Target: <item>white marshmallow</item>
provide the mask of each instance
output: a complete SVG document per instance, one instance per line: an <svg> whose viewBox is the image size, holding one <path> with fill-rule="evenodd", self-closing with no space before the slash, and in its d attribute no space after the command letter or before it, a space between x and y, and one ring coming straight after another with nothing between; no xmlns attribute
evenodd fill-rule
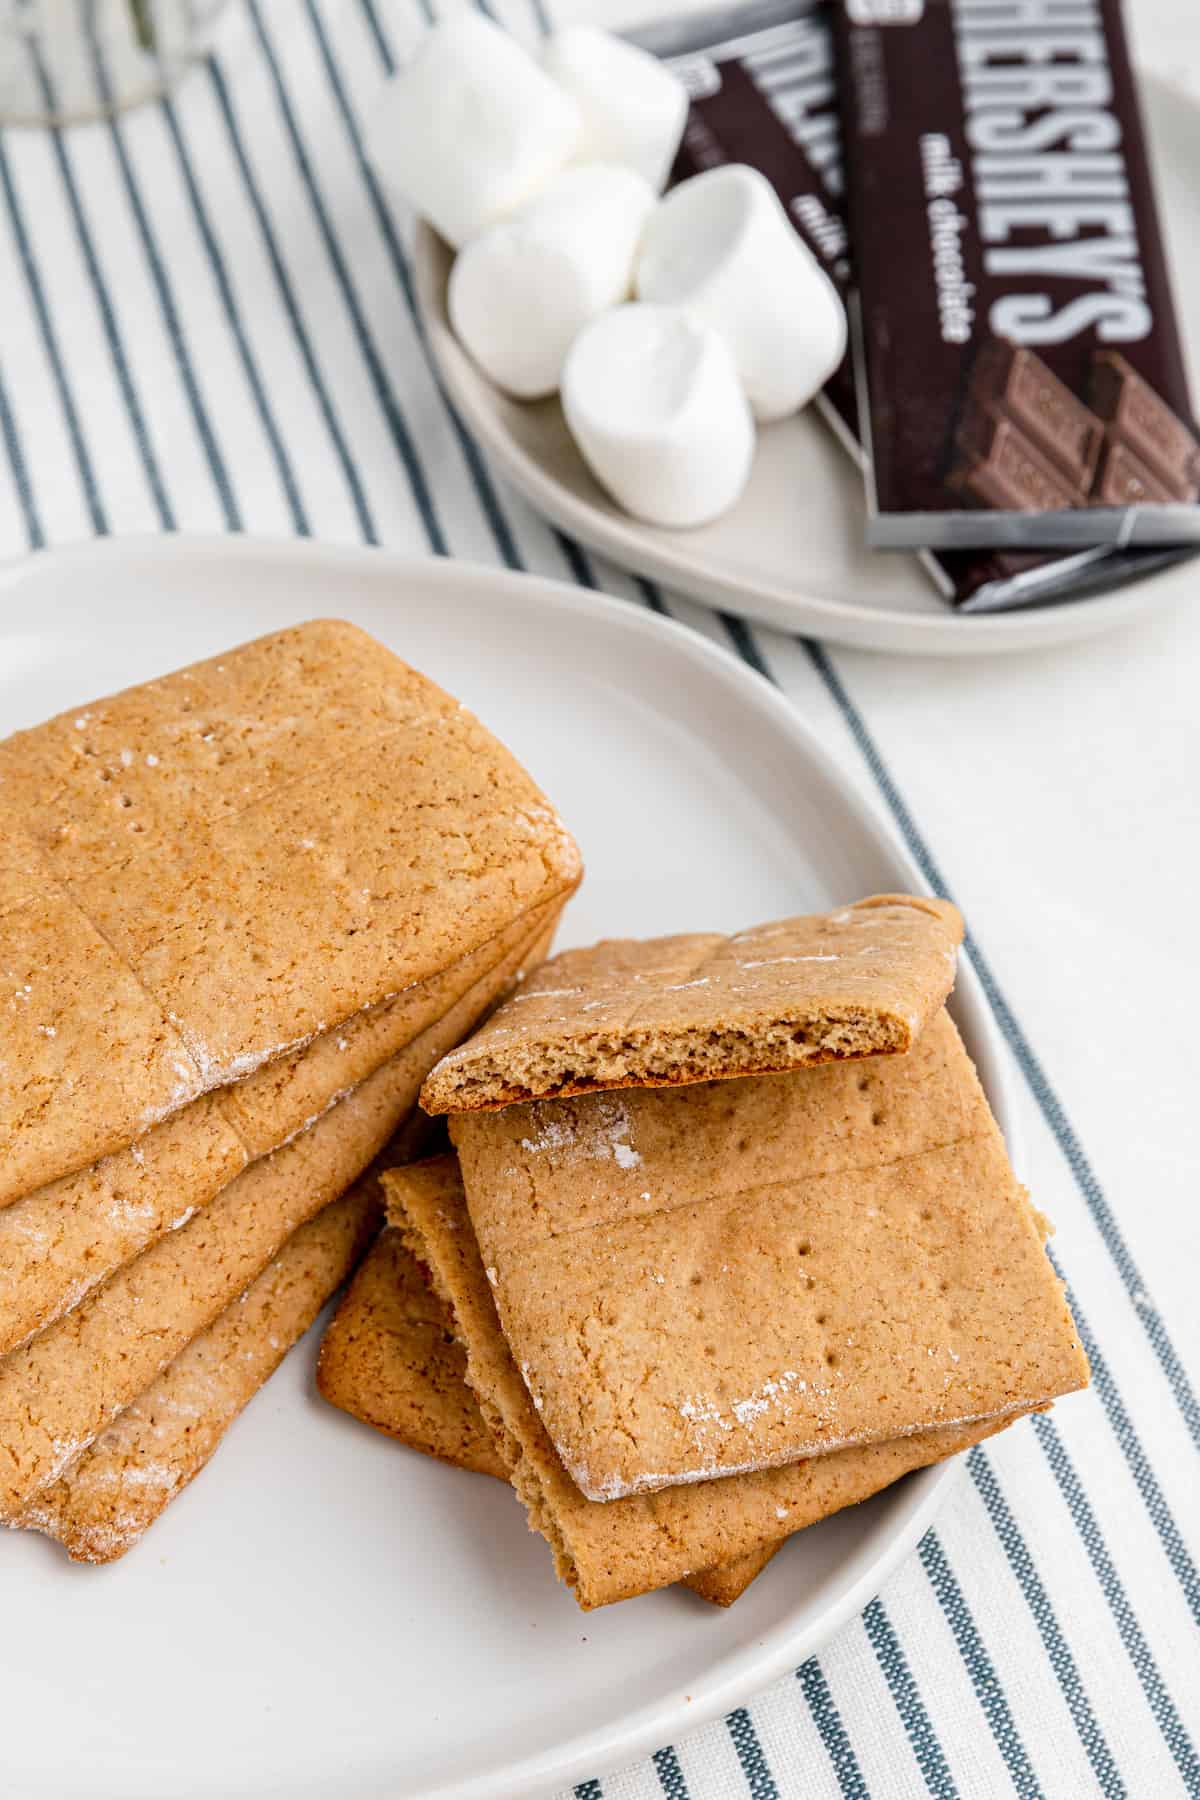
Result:
<svg viewBox="0 0 1200 1800"><path fill-rule="evenodd" d="M569 429L595 477L627 511L653 524L685 528L706 523L734 505L748 478L755 445L754 425L733 361L719 335L678 309L632 303L602 315L583 330L568 354L562 376L562 402Z"/></svg>
<svg viewBox="0 0 1200 1800"><path fill-rule="evenodd" d="M846 346L846 317L836 288L794 230L770 183L757 171L744 165L727 165L707 171L680 184L666 196L646 228L637 267L636 292L641 300L684 307L696 318L719 330L729 345L756 418L764 422L792 414L811 399L840 363Z"/></svg>
<svg viewBox="0 0 1200 1800"><path fill-rule="evenodd" d="M474 238L455 260L448 287L449 317L461 341L492 382L519 398L540 398L557 390L564 359L577 333L592 319L630 296L637 245L655 202L654 192L638 173L621 165L588 164L565 169L532 201Z"/></svg>
<svg viewBox="0 0 1200 1800"><path fill-rule="evenodd" d="M427 34L411 63L386 88L386 98L372 127L371 154L385 177L455 248L524 202L570 161L579 144L583 121L577 104L510 35L472 9L452 13Z"/></svg>
<svg viewBox="0 0 1200 1800"><path fill-rule="evenodd" d="M658 193L664 188L686 124L689 101L685 85L654 56L598 27L577 24L553 32L547 40L543 58L546 71L578 101L585 128L579 156L588 160L623 162L638 170Z"/></svg>

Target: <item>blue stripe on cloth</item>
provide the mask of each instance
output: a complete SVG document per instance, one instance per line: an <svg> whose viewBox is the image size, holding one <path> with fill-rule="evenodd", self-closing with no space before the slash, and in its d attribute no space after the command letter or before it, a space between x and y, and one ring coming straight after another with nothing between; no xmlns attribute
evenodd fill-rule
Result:
<svg viewBox="0 0 1200 1800"><path fill-rule="evenodd" d="M977 1446L967 1454L967 1465L1018 1584L1024 1596L1104 1799L1116 1800L1127 1792L1082 1683L1074 1658L1026 1544L1013 1519L986 1454Z"/></svg>
<svg viewBox="0 0 1200 1800"><path fill-rule="evenodd" d="M42 548L45 543L45 534L31 483L18 425L3 378L0 372L0 435L3 439L30 549Z"/></svg>
<svg viewBox="0 0 1200 1800"><path fill-rule="evenodd" d="M227 529L239 532L244 525L216 434L202 396L188 347L169 275L157 243L131 163L119 118L111 117L106 125L139 239L141 243L179 375L209 468ZM94 70L100 95L106 103L111 103L112 89L93 9L86 9L84 14Z"/></svg>
<svg viewBox="0 0 1200 1800"><path fill-rule="evenodd" d="M375 546L380 540L365 490L326 383L324 379L258 183L247 155L242 132L222 70L214 58L209 59L207 66L212 88L271 268L283 309L297 346L314 397L339 464L364 541Z"/></svg>
<svg viewBox="0 0 1200 1800"><path fill-rule="evenodd" d="M595 1779L589 1779L577 1785L573 1790L576 1800L603 1800L603 1792L600 1782Z"/></svg>
<svg viewBox="0 0 1200 1800"><path fill-rule="evenodd" d="M272 43L264 25L258 0L248 0L248 13L269 74L283 124L337 282L353 324L355 335L380 405L407 476L431 549L438 555L449 555L449 547L425 473L396 395L370 331L361 304L304 145L288 90Z"/></svg>
<svg viewBox="0 0 1200 1800"><path fill-rule="evenodd" d="M1068 1288L1067 1295L1081 1342L1091 1365L1092 1385L1100 1399L1168 1561L1179 1582L1194 1620L1200 1626L1200 1576L1126 1409L1109 1366L1072 1289ZM1047 1251L1058 1275L1063 1275L1052 1251Z"/></svg>
<svg viewBox="0 0 1200 1800"><path fill-rule="evenodd" d="M396 61L389 41L383 29L373 0L359 0L360 8L374 42L379 59L388 74L395 74L397 66ZM430 22L430 14L427 0L422 0L421 7L426 22Z"/></svg>
<svg viewBox="0 0 1200 1800"><path fill-rule="evenodd" d="M1140 1273L1068 1116L1001 990L979 946L968 936L966 949L1002 1031L1015 1056L1043 1116L1065 1158L1158 1359L1194 1442L1200 1449L1200 1405L1160 1315L1149 1299ZM841 714L910 851L932 889L949 897L947 885L872 737L824 648L803 638L800 643Z"/></svg>
<svg viewBox="0 0 1200 1800"><path fill-rule="evenodd" d="M929 1529L918 1548L921 1562L961 1653L977 1697L1017 1794L1024 1800L1042 1800L1042 1792L1012 1716L1005 1692L957 1581L951 1569L936 1530Z"/></svg>
<svg viewBox="0 0 1200 1800"><path fill-rule="evenodd" d="M653 1753L652 1760L665 1800L690 1800L689 1790L674 1748L666 1745Z"/></svg>
<svg viewBox="0 0 1200 1800"><path fill-rule="evenodd" d="M725 1722L746 1781L751 1800L779 1800L778 1790L748 1711L740 1707L727 1716Z"/></svg>
<svg viewBox="0 0 1200 1800"><path fill-rule="evenodd" d="M915 1758L932 1800L957 1800L958 1791L949 1770L937 1735L899 1641L880 1600L876 1598L865 1609L862 1620L914 1753Z"/></svg>
<svg viewBox="0 0 1200 1800"><path fill-rule="evenodd" d="M663 616L667 616L667 608L657 584L640 576L633 579L646 605Z"/></svg>
<svg viewBox="0 0 1200 1800"><path fill-rule="evenodd" d="M573 577L577 584L593 590L597 589L598 585L589 560L580 545L567 535L556 528L553 533Z"/></svg>
<svg viewBox="0 0 1200 1800"><path fill-rule="evenodd" d="M161 103L161 111L173 144L197 229L209 260L220 299L257 412L273 456L295 530L300 536L312 535L299 486L260 373L250 347L227 267L202 195L174 105L168 97Z"/></svg>
<svg viewBox="0 0 1200 1800"><path fill-rule="evenodd" d="M768 681L775 685L769 668L746 621L737 616L722 611L719 616L723 625L742 660Z"/></svg>
<svg viewBox="0 0 1200 1800"><path fill-rule="evenodd" d="M1191 1796L1200 1794L1200 1761L1154 1660L1123 1585L1106 1548L1091 1507L1071 1459L1050 1416L1034 1415L1032 1423L1114 1616L1119 1633L1139 1677L1151 1711Z"/></svg>
<svg viewBox="0 0 1200 1800"><path fill-rule="evenodd" d="M97 534L106 534L109 529L107 517L100 495L91 458L66 374L60 347L3 143L3 136L0 132L0 182L21 266L48 359L71 445L87 511ZM60 149L59 135L54 132L54 144Z"/></svg>
<svg viewBox="0 0 1200 1800"><path fill-rule="evenodd" d="M1166 1555L1196 1620L1200 1624L1200 1579L1110 1371L1073 1293L1069 1298L1079 1335L1092 1364L1092 1381ZM809 658L833 698L923 874L933 890L950 898L948 886L863 720L823 649L809 640L800 640ZM1062 1110L1055 1099L1056 1114L1049 1111L1041 1087L1049 1094L1048 1085L979 947L968 932L964 945L995 1015L1064 1154L1068 1150L1055 1126ZM1137 1281L1141 1280L1105 1204L1104 1213L1112 1228L1108 1232L1097 1216L1089 1188L1080 1183L1084 1199L1111 1254L1117 1246ZM1186 1420L1191 1390L1181 1371L1185 1394L1176 1393ZM1139 1286L1146 1307L1135 1308L1142 1316L1153 1308ZM1078 1162L1067 1155L1068 1163L1079 1182ZM1167 1343L1165 1329L1158 1319L1161 1342ZM1072 1132L1080 1163L1083 1155ZM1100 1191L1088 1169L1091 1186Z"/></svg>
<svg viewBox="0 0 1200 1800"><path fill-rule="evenodd" d="M424 324L416 300L411 271L392 217L365 150L361 129L328 37L314 0L306 0L306 12L317 44L322 63L389 258L429 364L430 371L466 463L482 509L503 561L513 570L523 567L509 523L503 512L480 449L463 424L446 391L441 375L429 351ZM377 20L372 20L372 35L389 73L396 67ZM373 11L368 0L362 8L371 19Z"/></svg>
<svg viewBox="0 0 1200 1800"><path fill-rule="evenodd" d="M131 370L115 312L60 128L52 127L50 133L53 152L77 238L103 328L115 376L130 423L153 504L163 529L173 530L176 523ZM28 40L35 71L48 111L58 108L55 89L34 38Z"/></svg>
<svg viewBox="0 0 1200 1800"><path fill-rule="evenodd" d="M796 1671L796 1678L800 1684L814 1722L830 1760L843 1800L869 1800L869 1791L839 1712L833 1700L818 1659L813 1656Z"/></svg>

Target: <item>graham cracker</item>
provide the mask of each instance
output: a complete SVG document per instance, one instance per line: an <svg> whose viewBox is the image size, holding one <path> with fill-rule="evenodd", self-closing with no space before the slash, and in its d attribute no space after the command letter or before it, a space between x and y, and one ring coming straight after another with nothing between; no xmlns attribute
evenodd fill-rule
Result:
<svg viewBox="0 0 1200 1800"><path fill-rule="evenodd" d="M439 1291L453 1311L467 1354L467 1377L519 1495L528 1509L531 1525L551 1543L558 1574L585 1610L641 1594L777 1546L782 1538L879 1491L910 1471L943 1459L1005 1428L1012 1417L979 1420L799 1461L789 1465L603 1502L586 1499L566 1471L542 1423L540 1412L508 1349L471 1224L456 1158L447 1155L382 1175L389 1220L400 1228L415 1255L430 1268Z"/></svg>
<svg viewBox="0 0 1200 1800"><path fill-rule="evenodd" d="M0 869L4 932L0 963L0 1205L127 1146L172 1112L459 961L534 908L566 897L580 879L578 852L542 794L505 749L456 701L351 625L325 621L293 628L123 694L89 704L0 743L0 813L11 842Z"/></svg>
<svg viewBox="0 0 1200 1800"><path fill-rule="evenodd" d="M598 1094L452 1119L470 1209L507 1338L561 1459L584 1495L598 1501L775 1465L922 1430L1023 1411L1087 1383L1088 1366L1034 1214L1014 1175L974 1070L948 1015L939 1013L907 1056L639 1095Z"/></svg>
<svg viewBox="0 0 1200 1800"><path fill-rule="evenodd" d="M507 1470L466 1383L466 1352L456 1339L453 1316L442 1298L434 1292L396 1229L386 1226L356 1274L323 1338L317 1368L317 1390L333 1405L416 1450L459 1467L507 1481Z"/></svg>
<svg viewBox="0 0 1200 1800"><path fill-rule="evenodd" d="M0 1355L18 1346L68 1311L110 1275L212 1201L245 1167L306 1129L338 1099L440 1020L437 1045L467 1033L526 966L547 949L556 909L541 908L450 969L318 1039L306 1049L260 1069L235 1087L195 1100L134 1145L0 1209Z"/></svg>
<svg viewBox="0 0 1200 1800"><path fill-rule="evenodd" d="M729 936L706 933L646 940L616 940L558 954L480 1032L436 1068L423 1090L422 1103L429 1113L468 1111L629 1086L666 1086L795 1069L836 1059L906 1052L952 986L963 921L948 901L884 894L826 914L790 918Z"/></svg>
<svg viewBox="0 0 1200 1800"><path fill-rule="evenodd" d="M279 1151L251 1165L201 1212L118 1271L54 1324L0 1361L0 1520L9 1519L69 1466L86 1446L253 1280L290 1234L351 1184L387 1141L414 1104L424 1075L462 1027L453 1017L437 1023Z"/></svg>

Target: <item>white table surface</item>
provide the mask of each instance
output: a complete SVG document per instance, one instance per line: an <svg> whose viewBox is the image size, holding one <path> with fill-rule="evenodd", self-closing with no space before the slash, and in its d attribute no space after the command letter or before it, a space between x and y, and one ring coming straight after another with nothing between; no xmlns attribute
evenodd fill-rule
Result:
<svg viewBox="0 0 1200 1800"><path fill-rule="evenodd" d="M976 1457L922 1550L817 1661L745 1710L627 1772L603 1772L577 1792L610 1800L799 1796L1200 1795L1200 1465L1200 1306L1200 1219L1196 1023L1200 1005L1200 573L1195 600L1128 631L1063 651L977 662L896 660L818 648L766 630L741 630L671 594L667 609L709 636L759 660L964 911L1020 1068L1036 1201L1058 1224L1057 1251L1099 1355L1094 1389L1057 1409L1049 1426L1024 1423ZM479 561L515 560L540 573L590 580L641 605L636 584L572 550L501 489L499 535L430 373L406 302L399 221L375 209L346 124L368 106L382 79L381 43L406 41L418 16L413 0L262 0L256 16L234 0L212 68L193 73L170 116L155 106L108 130L6 134L0 164L0 558L103 531L236 529L430 548L419 492L425 483L446 548ZM1132 29L1143 62L1200 93L1200 12L1175 0L1132 0ZM641 0L561 0L556 14L624 22L647 14ZM313 20L323 25L349 110L342 113ZM528 29L528 0L503 0L500 16Z"/></svg>

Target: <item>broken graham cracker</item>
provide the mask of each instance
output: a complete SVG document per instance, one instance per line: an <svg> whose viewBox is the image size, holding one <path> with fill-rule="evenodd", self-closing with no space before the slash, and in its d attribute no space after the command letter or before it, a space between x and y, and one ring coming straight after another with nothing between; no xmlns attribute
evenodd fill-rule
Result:
<svg viewBox="0 0 1200 1800"><path fill-rule="evenodd" d="M456 701L353 626L327 621L295 627L125 693L90 703L0 743L0 908L4 914L0 991L0 1205L131 1144L173 1112L457 962L535 907L567 897L581 877L577 850L543 795L506 750Z"/></svg>
<svg viewBox="0 0 1200 1800"><path fill-rule="evenodd" d="M550 1541L558 1574L585 1610L645 1593L777 1546L782 1538L879 1491L912 1470L943 1459L1007 1427L1012 1416L950 1426L765 1470L601 1502L587 1499L567 1473L543 1425L539 1410L508 1349L471 1224L456 1158L445 1156L382 1175L389 1220L401 1228L414 1254L430 1268L437 1288L452 1309L467 1352L467 1376L534 1529Z"/></svg>
<svg viewBox="0 0 1200 1800"><path fill-rule="evenodd" d="M317 1388L330 1403L408 1447L471 1472L492 1475L508 1484L508 1467L499 1452L466 1379L467 1352L458 1339L454 1313L406 1246L399 1228L386 1226L359 1268L323 1338L317 1368ZM710 1602L727 1607L743 1593L780 1546L773 1544L730 1565L687 1578L686 1584Z"/></svg>
<svg viewBox="0 0 1200 1800"><path fill-rule="evenodd" d="M317 1389L332 1405L416 1450L459 1467L508 1481L507 1470L466 1383L466 1352L456 1340L451 1310L433 1289L396 1228L386 1226L356 1274L322 1340L317 1369Z"/></svg>
<svg viewBox="0 0 1200 1800"><path fill-rule="evenodd" d="M688 1577L685 1584L701 1597L711 1604L727 1608L735 1603L771 1562L786 1540L781 1540L727 1563Z"/></svg>
<svg viewBox="0 0 1200 1800"><path fill-rule="evenodd" d="M599 1501L779 1464L917 1431L1023 1411L1086 1384L1089 1369L1034 1214L1012 1171L975 1072L947 1013L939 1013L907 1055L664 1091L589 1095L451 1119L472 1218L508 1341L564 1465L585 1496Z"/></svg>
<svg viewBox="0 0 1200 1800"><path fill-rule="evenodd" d="M529 918L442 974L315 1041L309 1048L261 1069L237 1087L204 1096L164 1122L136 1144L0 1210L0 1355L12 1350L70 1310L110 1275L211 1202L245 1167L306 1129L347 1091L411 1043L415 1046L410 1070L418 1082L442 1049L469 1031L520 974L547 951L556 915L554 907L536 909L529 940Z"/></svg>
<svg viewBox="0 0 1200 1800"><path fill-rule="evenodd" d="M883 894L826 914L788 919L726 937L711 932L658 939L605 941L587 950L567 950L551 960L477 1033L433 1071L421 1097L430 1113L470 1111L606 1089L663 1086L782 1071L837 1059L907 1052L952 988L963 921L947 901Z"/></svg>
<svg viewBox="0 0 1200 1800"><path fill-rule="evenodd" d="M9 1519L70 1465L85 1447L253 1280L290 1234L352 1183L387 1141L414 1104L424 1074L454 1036L454 1027L442 1021L346 1096L308 1130L270 1156L253 1164L192 1220L129 1263L61 1319L0 1361L0 1519Z"/></svg>

